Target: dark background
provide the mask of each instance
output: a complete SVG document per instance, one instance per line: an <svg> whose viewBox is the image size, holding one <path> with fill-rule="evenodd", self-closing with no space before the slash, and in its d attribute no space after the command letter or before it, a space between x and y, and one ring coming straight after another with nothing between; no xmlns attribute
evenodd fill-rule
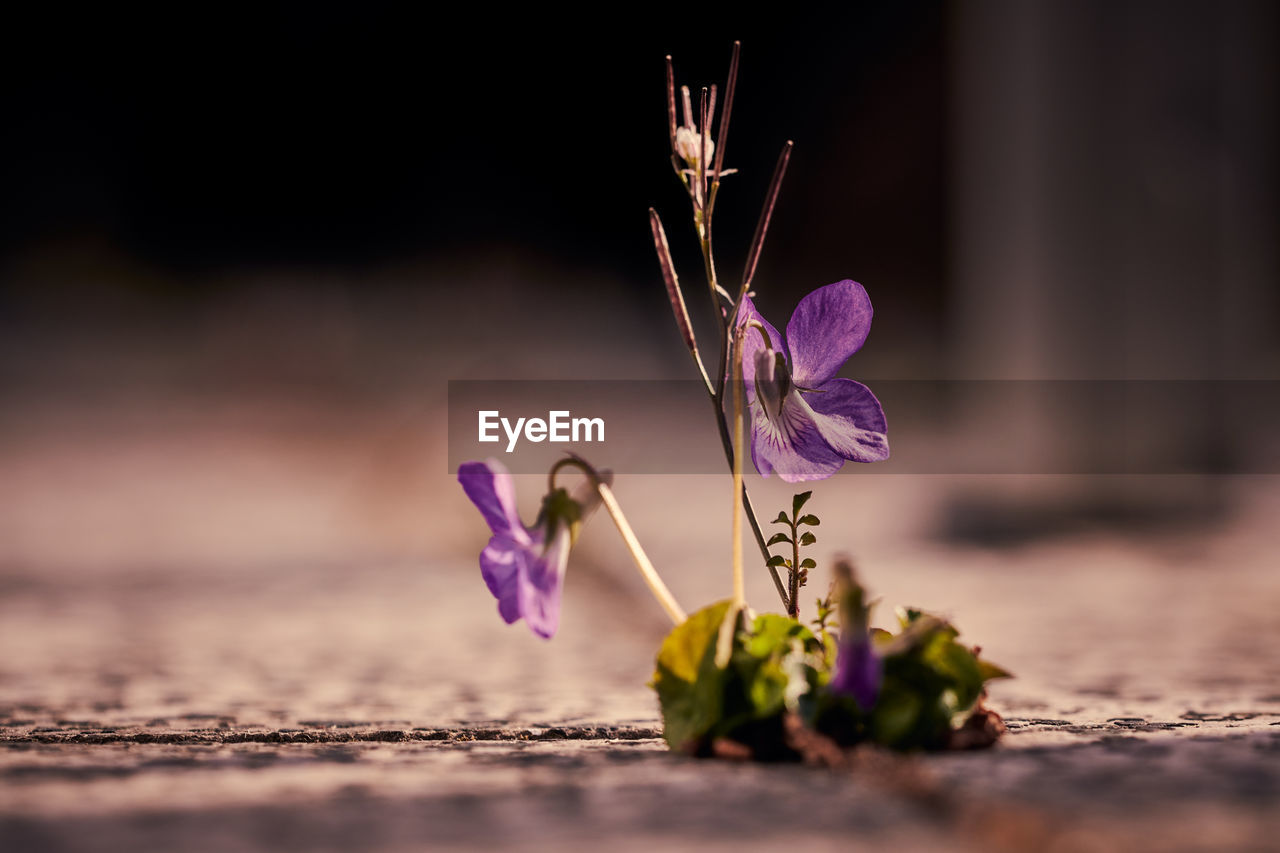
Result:
<svg viewBox="0 0 1280 853"><path fill-rule="evenodd" d="M796 147L756 281L759 307L779 328L805 292L845 277L864 283L877 310L871 336L844 374L865 381L1031 380L1275 380L1280 373L1279 11L1273 2L988 0L787 7L756 18L710 8L636 7L586 15L539 8L296 5L19 12L5 21L0 90L0 480L13 484L0 502L0 565L93 564L222 553L222 536L263 553L329 553L315 529L350 530L363 548L425 554L424 506L458 499L447 468L446 380L687 379L694 375L672 322L645 220L649 205L662 212L696 320L709 314L685 198L668 165L663 56L673 54L678 83L723 83L734 38L742 40L742 67L725 164L742 170L726 179L717 207L716 244L722 278L736 280L780 146L791 138ZM1079 471L1103 436L1119 436L1189 472L1249 472L1277 454L1271 420L1223 414L1211 396L1188 399L1176 419L1144 417L1120 406L1077 406L1045 387L1055 406L940 399L923 406L887 405L896 459L915 472L942 456L952 471L1006 449L1032 472ZM1119 480L1096 478L1080 485L1086 505L1112 507ZM927 527L938 489L907 514ZM1138 503L1171 492L1159 482L1139 489ZM972 508L968 482L951 503ZM1190 483L1191 506L1213 489ZM1028 496L1003 481L1018 508Z"/></svg>
<svg viewBox="0 0 1280 853"><path fill-rule="evenodd" d="M743 171L727 180L717 223L724 274L737 276L775 158L786 138L797 146L764 264L773 281L799 295L820 283L852 276L879 283L883 299L938 326L945 303L946 7L933 2L796 9L764 21L638 7L594 18L541 8L412 10L371 6L279 5L248 12L221 9L165 13L114 11L10 21L0 108L6 129L0 153L0 238L8 312L48 314L50 299L102 287L142 289L179 312L241 270L309 270L342 277L355 289L364 270L407 261L469 260L493 252L517 253L528 263L611 271L648 295L657 283L644 210L659 206L681 260L694 260L686 203L667 164L662 56L673 54L680 83L723 83L733 38L745 44L727 163ZM67 263L98 275L51 275L37 284L14 273L33 261ZM95 259L105 253L153 274L108 278Z"/></svg>

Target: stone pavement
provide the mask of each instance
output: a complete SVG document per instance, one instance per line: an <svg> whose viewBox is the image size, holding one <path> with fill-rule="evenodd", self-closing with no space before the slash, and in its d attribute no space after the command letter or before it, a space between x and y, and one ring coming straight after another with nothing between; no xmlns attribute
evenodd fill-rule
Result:
<svg viewBox="0 0 1280 853"><path fill-rule="evenodd" d="M561 632L551 643L500 622L474 562L487 533L449 475L425 405L245 411L201 408L149 410L146 416L27 411L0 424L0 714L0 850L601 849L746 849L794 845L820 849L1268 850L1280 844L1280 584L1275 552L1280 486L1270 477L1225 478L1212 484L1233 510L1215 518L1140 531L1100 528L993 549L932 538L941 505L979 489L1022 499L1065 481L845 475L822 484L811 505L823 518L817 557L852 550L868 585L889 604L906 603L951 613L968 638L1019 678L994 685L990 704L1007 716L1011 733L994 751L897 759L865 752L849 772L697 761L667 754L658 738L655 699L645 686L665 624L602 515L589 523L569 567ZM687 609L726 595L724 524L727 478L622 475L615 490L655 563ZM772 607L770 582L759 571L749 578L748 599L759 609ZM752 481L762 507L788 500L785 483ZM1205 485L1168 476L1136 485L1165 493ZM532 517L542 477L519 482L526 515ZM671 512L673 496L699 512Z"/></svg>

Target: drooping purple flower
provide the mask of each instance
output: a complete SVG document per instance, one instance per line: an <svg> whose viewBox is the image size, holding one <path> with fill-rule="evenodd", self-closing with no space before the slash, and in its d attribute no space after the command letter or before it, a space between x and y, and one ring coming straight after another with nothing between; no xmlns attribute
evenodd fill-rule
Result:
<svg viewBox="0 0 1280 853"><path fill-rule="evenodd" d="M829 686L832 693L851 696L862 711L870 711L875 705L883 675L883 664L866 633L850 631L848 640L842 635L838 648L836 664Z"/></svg>
<svg viewBox="0 0 1280 853"><path fill-rule="evenodd" d="M746 330L740 354L747 399L752 416L752 459L758 471L765 476L775 471L786 483L822 479L833 475L846 461L869 462L882 461L889 456L886 421L880 403L867 387L852 380L834 377L846 360L861 347L869 332L873 310L865 289L855 281L845 280L816 289L801 300L787 325L785 346L781 334L760 315L750 298L745 296L739 312L738 327L760 325ZM770 341L766 346L762 329Z"/></svg>
<svg viewBox="0 0 1280 853"><path fill-rule="evenodd" d="M872 641L872 630L870 626L870 610L865 589L857 579L852 563L846 558L839 558L833 568L835 587L833 591L838 597L840 628L837 649L837 657L829 688L832 693L852 697L863 712L871 712L877 700L883 676L883 662Z"/></svg>
<svg viewBox="0 0 1280 853"><path fill-rule="evenodd" d="M490 591L497 598L499 615L510 625L522 617L534 634L549 639L558 629L563 581L572 538L572 527L581 515L580 506L560 490L549 497L534 527L526 527L518 516L513 478L496 458L483 462L468 462L459 466L458 479L467 495L481 512L492 531L492 537L479 556L482 575Z"/></svg>

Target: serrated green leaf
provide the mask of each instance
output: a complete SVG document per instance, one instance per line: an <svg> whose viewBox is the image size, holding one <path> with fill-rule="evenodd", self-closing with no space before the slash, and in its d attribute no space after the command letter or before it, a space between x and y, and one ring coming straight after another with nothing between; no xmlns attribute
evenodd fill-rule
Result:
<svg viewBox="0 0 1280 853"><path fill-rule="evenodd" d="M792 540L785 532L778 532L771 537L766 544L766 546L770 546L784 542L792 545Z"/></svg>
<svg viewBox="0 0 1280 853"><path fill-rule="evenodd" d="M766 565L772 567L788 564L788 561L781 555L773 555L767 561Z"/></svg>
<svg viewBox="0 0 1280 853"><path fill-rule="evenodd" d="M800 568L804 569L815 568L818 566L815 560L811 558L804 558L800 564Z"/></svg>
<svg viewBox="0 0 1280 853"><path fill-rule="evenodd" d="M812 490L796 494L793 498L793 517L799 516L800 510L808 501L812 495Z"/></svg>
<svg viewBox="0 0 1280 853"><path fill-rule="evenodd" d="M806 514L797 521L798 525L820 526L820 519L815 515L811 514Z"/></svg>
<svg viewBox="0 0 1280 853"><path fill-rule="evenodd" d="M801 546L813 545L817 540L814 534L806 531L801 537L799 544Z"/></svg>
<svg viewBox="0 0 1280 853"><path fill-rule="evenodd" d="M784 511L780 511L777 517L773 521L774 524L786 524L790 526L791 520Z"/></svg>

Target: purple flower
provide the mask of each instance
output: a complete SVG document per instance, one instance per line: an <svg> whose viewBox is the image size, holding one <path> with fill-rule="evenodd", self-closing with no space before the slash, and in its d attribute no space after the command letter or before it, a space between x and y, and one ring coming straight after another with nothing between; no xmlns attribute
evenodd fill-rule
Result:
<svg viewBox="0 0 1280 853"><path fill-rule="evenodd" d="M526 527L519 518L513 478L496 458L484 462L468 462L459 466L458 479L464 490L488 523L493 535L480 555L482 575L490 591L498 601L498 612L508 625L523 617L531 630L540 637L551 638L558 628L562 587L572 536L572 525L576 523L577 508L562 490L554 491L544 503L543 512L533 528Z"/></svg>
<svg viewBox="0 0 1280 853"><path fill-rule="evenodd" d="M882 680L883 666L880 656L876 653L866 632L848 631L850 636L848 642L842 637L838 647L836 664L829 686L832 693L851 696L862 711L868 712L874 707Z"/></svg>
<svg viewBox="0 0 1280 853"><path fill-rule="evenodd" d="M760 328L747 328L741 351L744 385L752 416L752 459L758 471L766 477L772 472L788 483L831 477L846 461L873 462L889 458L885 418L879 402L867 387L855 381L834 376L847 359L861 347L869 332L873 308L862 285L847 279L818 289L802 298L786 327L786 349L781 335L759 314L750 298L745 296L739 313L738 326L759 324L770 340L767 347Z"/></svg>

